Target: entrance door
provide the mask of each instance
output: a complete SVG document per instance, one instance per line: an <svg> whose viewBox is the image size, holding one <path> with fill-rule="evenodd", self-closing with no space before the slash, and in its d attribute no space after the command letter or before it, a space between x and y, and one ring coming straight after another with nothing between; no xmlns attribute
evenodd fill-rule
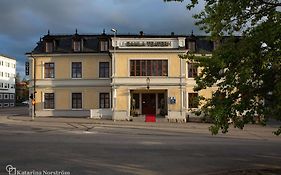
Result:
<svg viewBox="0 0 281 175"><path fill-rule="evenodd" d="M145 115L150 114L155 115L156 113L156 94L148 93L150 94L146 93L148 94L142 94L142 114Z"/></svg>

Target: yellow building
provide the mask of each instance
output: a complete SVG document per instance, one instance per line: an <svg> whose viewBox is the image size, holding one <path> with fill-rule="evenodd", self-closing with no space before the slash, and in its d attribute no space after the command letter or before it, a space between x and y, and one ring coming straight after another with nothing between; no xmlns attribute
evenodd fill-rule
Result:
<svg viewBox="0 0 281 175"><path fill-rule="evenodd" d="M191 115L190 111L198 107L194 100L198 94L192 90L195 84L194 78L198 72L196 65L180 59L178 54L184 54L189 51L193 51L197 54L211 54L214 44L203 37L173 35L145 35L141 31L139 35L108 35L104 33L100 35L79 35L77 32L73 35L50 35L50 32L42 38L34 50L26 55L29 58L31 86L30 92L36 102L34 107L36 116L84 116L96 118L109 118L115 120L130 120L137 116L142 116L150 114L159 117L164 117L171 121L176 121L185 122L187 117ZM207 90L201 93L205 96L211 96L213 90Z"/></svg>

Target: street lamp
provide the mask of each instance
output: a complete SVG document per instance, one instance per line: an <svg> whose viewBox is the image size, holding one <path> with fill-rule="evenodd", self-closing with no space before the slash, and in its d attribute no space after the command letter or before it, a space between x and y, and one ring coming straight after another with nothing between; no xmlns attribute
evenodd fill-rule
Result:
<svg viewBox="0 0 281 175"><path fill-rule="evenodd" d="M117 30L113 28L110 30L115 33L117 32Z"/></svg>
<svg viewBox="0 0 281 175"><path fill-rule="evenodd" d="M32 110L33 108L33 111L31 111L31 116L33 121L34 120L36 116L35 96L37 95L35 95L36 93L36 61L35 56L34 58L32 51L30 55L30 56L32 60L33 66L33 92L32 96L30 94L30 98L32 97L31 106L32 104L31 109ZM32 77L31 75L31 79L32 81Z"/></svg>
<svg viewBox="0 0 281 175"><path fill-rule="evenodd" d="M114 34L114 43L113 47L114 47L113 56L112 65L113 63L112 69L113 67L112 73L113 71L112 75L113 73L113 79L115 76L115 69L116 71L115 67L116 69L115 64L115 58L117 43L116 38L117 30L113 28L111 30Z"/></svg>

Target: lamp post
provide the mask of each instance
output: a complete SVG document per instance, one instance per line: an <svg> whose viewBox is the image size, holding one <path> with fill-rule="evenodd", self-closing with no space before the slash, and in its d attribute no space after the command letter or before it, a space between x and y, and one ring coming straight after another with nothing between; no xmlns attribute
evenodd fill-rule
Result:
<svg viewBox="0 0 281 175"><path fill-rule="evenodd" d="M31 104L32 106L31 105L32 110L31 115L31 120L34 120L36 116L35 98L36 97L35 93L36 95L36 61L35 56L34 58L32 51L30 55L31 56L33 65L32 71L33 73L33 91Z"/></svg>
<svg viewBox="0 0 281 175"><path fill-rule="evenodd" d="M116 108L116 101L117 95L115 83L116 67L115 61L116 57L115 55L116 53L116 49L117 45L116 36L117 30L113 28L111 30L114 34L114 43L113 48L114 46L112 61L112 79L113 95L113 115L114 117L114 113Z"/></svg>

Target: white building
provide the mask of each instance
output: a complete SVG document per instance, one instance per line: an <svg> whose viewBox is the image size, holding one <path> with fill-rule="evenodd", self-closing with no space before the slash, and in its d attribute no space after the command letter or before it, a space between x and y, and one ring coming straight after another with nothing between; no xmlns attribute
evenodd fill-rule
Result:
<svg viewBox="0 0 281 175"><path fill-rule="evenodd" d="M15 85L16 67L16 60L12 58L2 55L0 55L0 108L7 107L14 107L15 105Z"/></svg>

